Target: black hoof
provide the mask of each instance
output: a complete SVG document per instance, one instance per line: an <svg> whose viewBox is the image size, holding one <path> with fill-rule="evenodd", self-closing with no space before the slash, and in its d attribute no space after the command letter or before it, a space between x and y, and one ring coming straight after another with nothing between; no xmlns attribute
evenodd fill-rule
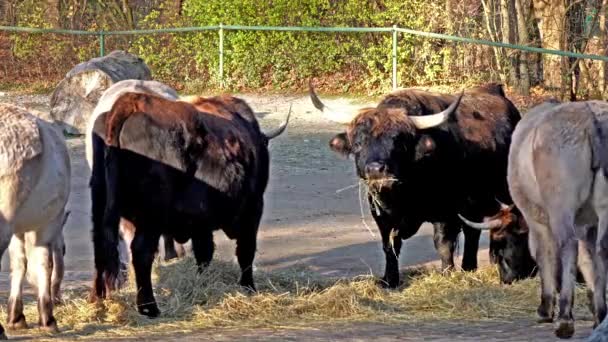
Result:
<svg viewBox="0 0 608 342"><path fill-rule="evenodd" d="M160 311L155 303L151 303L153 304L146 304L138 306L138 312L142 315L144 315L150 318L155 318L159 316L160 315Z"/></svg>
<svg viewBox="0 0 608 342"><path fill-rule="evenodd" d="M561 319L556 323L555 334L558 338L566 339L571 338L574 334L575 331L574 322L572 319Z"/></svg>
<svg viewBox="0 0 608 342"><path fill-rule="evenodd" d="M246 285L240 284L243 288L248 294L254 294L258 292L253 284Z"/></svg>
<svg viewBox="0 0 608 342"><path fill-rule="evenodd" d="M398 280L390 279L387 280L386 277L380 278L382 279L377 280L377 285L382 288L389 289L394 289L398 287L399 283L399 281Z"/></svg>

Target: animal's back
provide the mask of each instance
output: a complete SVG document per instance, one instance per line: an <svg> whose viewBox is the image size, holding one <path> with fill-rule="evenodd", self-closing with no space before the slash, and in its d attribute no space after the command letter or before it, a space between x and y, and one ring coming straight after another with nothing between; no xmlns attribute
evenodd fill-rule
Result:
<svg viewBox="0 0 608 342"><path fill-rule="evenodd" d="M578 209L589 197L593 178L593 148L592 143L595 116L585 102L549 106L544 109L525 116L515 130L510 151L507 177L511 194L516 205L523 211L540 222L548 223L548 211L561 207Z"/></svg>
<svg viewBox="0 0 608 342"><path fill-rule="evenodd" d="M31 195L24 200L16 214L15 220L17 224L13 227L18 231L24 231L32 229L44 224L62 212L66 205L70 194L70 188L71 170L69 153L63 135L47 122L39 120L38 125L43 146L42 156L29 162L22 171L25 179L32 179L31 174L38 174L31 190ZM48 231L44 234L50 237L60 233L57 231ZM56 229L61 229L63 226L52 226Z"/></svg>
<svg viewBox="0 0 608 342"><path fill-rule="evenodd" d="M64 207L69 195L70 169L68 152L62 136L49 123L39 119L22 108L12 105L0 104L0 214L7 221L19 222L15 229L27 229L38 224L44 223L48 216L55 214Z"/></svg>
<svg viewBox="0 0 608 342"><path fill-rule="evenodd" d="M157 81L145 80L124 80L114 84L103 93L87 122L85 141L85 154L88 165L91 169L92 163L92 138L91 136L97 117L103 113L110 111L113 105L118 98L125 93L129 92L147 94L154 94L170 100L177 100L179 96L171 87Z"/></svg>
<svg viewBox="0 0 608 342"><path fill-rule="evenodd" d="M37 118L22 108L8 104L0 104L0 175L4 175L12 173L23 165L24 162L37 156L42 152L42 144L39 131L36 122Z"/></svg>

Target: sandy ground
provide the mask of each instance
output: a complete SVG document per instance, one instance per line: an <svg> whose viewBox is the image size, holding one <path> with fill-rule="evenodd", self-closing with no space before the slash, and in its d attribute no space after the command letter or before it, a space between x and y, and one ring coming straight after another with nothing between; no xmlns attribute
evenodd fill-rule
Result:
<svg viewBox="0 0 608 342"><path fill-rule="evenodd" d="M336 193L336 191L357 183L352 161L334 155L327 146L329 139L341 130L341 126L325 122L307 97L244 96L259 115L261 125L267 129L278 126L291 104L293 108L292 119L286 133L271 142L271 172L270 183L265 195L266 205L258 239L259 243L255 264L258 269L269 270L288 268L294 265L303 265L316 272L330 276L369 274L382 275L384 262L376 227L366 206L364 207L365 219L376 236L372 236L362 221L357 187ZM379 325L363 325L290 331L263 330L249 333L225 331L208 332L183 336L189 340L210 339L223 341L232 340L366 340L370 337L381 340L407 339L476 340L482 337L492 340L522 340L522 330L539 332L532 339L553 339L550 326L540 329L531 322L477 323L480 329L466 330L471 325L460 322L446 322L440 326L418 326L386 327ZM90 237L90 201L88 187L89 172L84 156L84 143L82 138L68 139L72 164L72 188L69 207L72 212L64 231L67 247L65 288L88 285L93 267L92 245ZM433 247L431 226L425 223L416 235L404 243L400 260L402 266L437 263L437 255ZM9 102L48 112L48 96L21 96L0 93L0 102ZM214 236L218 247L216 258L234 261L234 243L226 239L222 231L217 231ZM483 233L479 254L480 264L488 264L487 235ZM6 254L2 260L2 271L0 275L0 289L7 289L8 259ZM577 322L577 337L588 335L589 324ZM334 99L326 101L331 107L346 106L347 100Z"/></svg>

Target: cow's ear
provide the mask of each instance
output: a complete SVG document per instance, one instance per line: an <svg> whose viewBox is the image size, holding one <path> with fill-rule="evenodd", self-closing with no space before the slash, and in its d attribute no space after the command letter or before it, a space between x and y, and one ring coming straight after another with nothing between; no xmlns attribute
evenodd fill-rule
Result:
<svg viewBox="0 0 608 342"><path fill-rule="evenodd" d="M433 153L436 147L436 144L433 138L427 135L422 135L422 136L419 140L416 146L416 160L421 159Z"/></svg>
<svg viewBox="0 0 608 342"><path fill-rule="evenodd" d="M329 145L331 149L335 152L344 156L348 156L351 152L351 147L347 137L346 133L340 133L335 136L330 140Z"/></svg>

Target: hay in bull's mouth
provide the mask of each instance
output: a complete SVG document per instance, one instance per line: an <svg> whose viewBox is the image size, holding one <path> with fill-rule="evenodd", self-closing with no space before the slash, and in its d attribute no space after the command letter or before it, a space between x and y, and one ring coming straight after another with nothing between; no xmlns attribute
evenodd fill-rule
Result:
<svg viewBox="0 0 608 342"><path fill-rule="evenodd" d="M410 270L403 275L404 283L398 290L385 290L378 287L375 278L368 275L345 279L324 279L303 269L294 268L288 271L278 271L269 273L255 272L255 278L259 293L250 295L237 285L239 271L236 265L226 262L213 262L203 273L198 274L193 260L188 258L180 261L155 266L155 293L162 313L161 317L152 320L138 314L135 307L135 290L133 285L115 294L112 299L95 304L86 303L86 290L66 292L63 305L56 307L55 313L64 336L77 337L103 337L138 336L184 332L211 327L271 327L276 328L362 321L392 323L432 320L495 320L524 319L535 320L535 312L538 301L538 279L525 280L508 286L499 284L497 270L493 267L485 267L476 272L455 271L443 274L435 270L425 269ZM576 317L590 316L583 288L578 288L576 302ZM30 297L26 309L27 322L35 322L37 318L36 306ZM36 335L40 334L36 328L16 334ZM7 322L3 306L0 321Z"/></svg>

